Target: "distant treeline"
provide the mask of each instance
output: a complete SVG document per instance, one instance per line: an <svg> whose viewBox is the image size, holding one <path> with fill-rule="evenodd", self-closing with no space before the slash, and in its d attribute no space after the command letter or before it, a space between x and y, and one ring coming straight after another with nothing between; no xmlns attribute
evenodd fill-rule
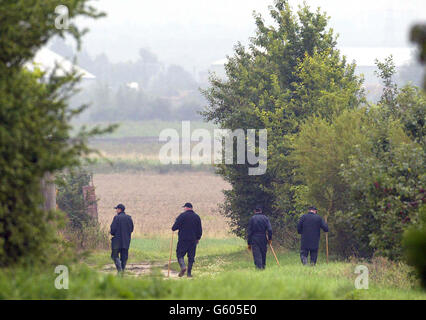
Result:
<svg viewBox="0 0 426 320"><path fill-rule="evenodd" d="M51 44L50 48L57 53L69 58L77 57L77 64L95 75L96 79L84 81L81 92L75 96L71 102L73 106L90 103L90 108L80 116L80 120L100 121L145 120L157 119L162 120L188 120L201 119L198 113L206 102L199 91L200 84L195 80L193 76L182 67L177 65L167 66L158 60L157 56L145 49L140 49L138 61L111 63L105 54L98 55L94 58L90 57L86 51L82 51L75 55L72 48L61 40L56 40Z"/></svg>

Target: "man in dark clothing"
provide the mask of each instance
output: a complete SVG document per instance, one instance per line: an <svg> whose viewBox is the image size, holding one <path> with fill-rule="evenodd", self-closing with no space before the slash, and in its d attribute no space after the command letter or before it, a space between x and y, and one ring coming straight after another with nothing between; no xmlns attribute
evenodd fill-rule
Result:
<svg viewBox="0 0 426 320"><path fill-rule="evenodd" d="M305 265L307 264L307 259L309 253L310 255L310 261L311 265L315 265L317 260L318 251L320 236L320 229L323 229L324 232L328 232L328 226L322 218L317 213L317 209L314 207L310 207L308 213L303 215L300 219L297 227L298 233L302 235L301 238L301 248L300 255L302 263Z"/></svg>
<svg viewBox="0 0 426 320"><path fill-rule="evenodd" d="M200 240L202 235L202 229L201 220L199 216L193 211L193 207L191 203L186 203L184 206L184 212L179 215L175 221L174 225L172 227L172 231L179 230L178 235L178 240L176 252L178 262L181 268L179 275L181 278L187 270L187 276L192 278L192 267L195 260L196 247ZM184 258L187 253L188 257L188 268L186 268Z"/></svg>
<svg viewBox="0 0 426 320"><path fill-rule="evenodd" d="M254 213L249 222L247 231L248 243L248 249L252 251L253 256L255 265L257 269L265 269L266 261L267 245L269 240L270 244L272 240L272 230L270 222L268 218L263 214L261 206L256 206ZM268 239L266 236L266 232L268 232Z"/></svg>
<svg viewBox="0 0 426 320"><path fill-rule="evenodd" d="M114 262L119 273L124 271L128 257L128 251L130 244L131 238L131 234L134 228L133 222L131 217L125 213L125 209L124 205L120 204L115 207L117 215L114 218L110 228L110 232L113 237L111 241L111 245L112 251L111 257Z"/></svg>

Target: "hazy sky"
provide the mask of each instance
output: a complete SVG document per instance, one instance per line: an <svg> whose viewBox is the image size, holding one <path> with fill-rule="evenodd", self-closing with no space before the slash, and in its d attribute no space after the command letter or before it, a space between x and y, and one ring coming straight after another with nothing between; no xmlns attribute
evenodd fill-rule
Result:
<svg viewBox="0 0 426 320"><path fill-rule="evenodd" d="M272 4L271 0L122 0L102 0L91 2L95 6L107 13L107 17L93 21L81 20L81 24L89 27L91 31L83 38L83 47L93 56L104 53L113 61L137 60L139 48L147 48L157 55L161 61L170 64L174 63L182 65L189 71L199 71L208 68L210 63L231 54L233 46L239 41L246 44L248 37L252 36L255 28L252 14L253 10L261 13L267 22L270 21L268 6ZM330 24L339 35L339 46L398 47L408 46L408 30L414 21L426 21L426 0L360 0L354 1L332 0L309 0L305 1L313 8L320 6L331 17ZM304 1L290 0L290 4L295 7Z"/></svg>

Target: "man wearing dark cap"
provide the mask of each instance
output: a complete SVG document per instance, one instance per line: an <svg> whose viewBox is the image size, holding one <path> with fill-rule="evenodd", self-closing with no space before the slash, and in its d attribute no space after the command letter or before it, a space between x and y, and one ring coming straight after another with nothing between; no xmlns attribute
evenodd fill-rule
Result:
<svg viewBox="0 0 426 320"><path fill-rule="evenodd" d="M134 228L133 222L131 216L125 213L125 206L122 204L120 204L115 207L117 215L114 218L110 228L110 232L113 237L111 241L112 252L111 257L115 264L118 272L119 273L125 272L124 271L128 257L128 252L130 244L131 238L131 234Z"/></svg>
<svg viewBox="0 0 426 320"><path fill-rule="evenodd" d="M265 269L266 263L267 243L272 241L272 230L270 222L268 218L263 214L263 207L259 205L255 207L254 214L249 221L247 232L248 244L248 249L252 251L253 256L255 265L257 269ZM268 234L268 239L266 236L266 231Z"/></svg>
<svg viewBox="0 0 426 320"><path fill-rule="evenodd" d="M300 255L302 263L306 266L307 262L308 254L310 254L310 261L311 265L315 265L317 260L318 251L320 236L320 229L323 229L324 232L328 232L328 226L322 218L317 213L317 208L312 206L308 208L308 213L303 215L300 219L297 227L299 235L301 233L301 248Z"/></svg>
<svg viewBox="0 0 426 320"><path fill-rule="evenodd" d="M176 252L178 262L181 268L179 275L181 278L187 270L187 276L192 278L192 274L191 274L196 252L196 247L202 235L202 229L201 220L199 216L193 211L193 207L191 203L185 203L184 208L185 211L179 215L175 221L174 225L172 227L172 231L179 230L178 235L178 240ZM186 268L184 258L187 253L188 259L188 268Z"/></svg>

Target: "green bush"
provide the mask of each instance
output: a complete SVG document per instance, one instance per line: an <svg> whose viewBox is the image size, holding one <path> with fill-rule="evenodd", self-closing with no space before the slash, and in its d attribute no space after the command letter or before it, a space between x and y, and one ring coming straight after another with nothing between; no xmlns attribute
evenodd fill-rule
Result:
<svg viewBox="0 0 426 320"><path fill-rule="evenodd" d="M274 238L293 248L298 237L295 231L299 212L295 200L295 190L301 183L294 175L294 164L289 161L288 157L292 149L292 135L298 131L301 124L310 116L319 115L329 118L335 113L354 108L362 99L361 79L355 75L355 65L348 63L336 47L336 37L328 25L328 16L319 10L313 12L306 4L293 11L288 2L283 0L276 0L269 10L270 15L274 21L274 25L267 25L260 14L255 14L256 32L247 48L239 44L235 48L234 56L230 57L225 67L227 77L224 81L215 77L210 77L210 88L203 92L209 104L203 114L205 120L213 122L223 128L234 130L256 128L268 130L268 166L265 174L257 176L249 176L247 172L250 165L220 165L218 171L232 186L232 190L224 191L225 201L222 210L224 214L231 222L231 228L236 235L244 237L249 219L254 206L259 203L264 205L264 211L270 218L275 230L284 237Z"/></svg>
<svg viewBox="0 0 426 320"><path fill-rule="evenodd" d="M34 72L27 71L23 66L34 57L35 52L47 43L49 39L55 35L64 36L69 33L79 42L83 33L72 22L69 29L60 29L55 27L55 9L59 4L68 7L70 20L78 16L95 17L99 16L95 9L87 5L88 0L40 1L29 2L23 1L0 1L0 72L0 212L0 266L7 266L18 263L32 264L38 262L46 262L50 257L50 253L59 242L57 235L60 214L54 211L46 212L42 209L41 180L45 175L79 163L80 156L88 153L87 140L91 135L104 132L98 128L88 131L82 130L71 139L70 133L71 129L69 121L83 110L85 106L71 110L68 106L69 97L75 93L75 87L80 78L73 72L58 78L53 70L51 74L44 74L36 68Z"/></svg>
<svg viewBox="0 0 426 320"><path fill-rule="evenodd" d="M426 222L426 205L422 205L420 211L420 219L417 225L412 226L406 231L404 235L403 242L405 249L405 253L406 259L408 263L416 268L418 274L422 284L426 290Z"/></svg>
<svg viewBox="0 0 426 320"><path fill-rule="evenodd" d="M58 208L62 211L66 213L69 221L69 226L73 229L83 229L83 225L86 225L91 222L91 218L87 211L89 204L84 201L83 187L89 185L91 180L91 175L83 169L77 168L68 171L62 172L56 175L57 197L56 196Z"/></svg>
<svg viewBox="0 0 426 320"><path fill-rule="evenodd" d="M79 249L86 249L109 248L109 233L101 227L97 220L90 216L88 212L88 207L93 204L86 202L82 187L90 185L91 175L85 169L79 168L74 168L57 174L56 179L56 184L58 188L57 197L57 202L58 208L66 214L67 220L66 226L62 232L66 239L70 241Z"/></svg>

